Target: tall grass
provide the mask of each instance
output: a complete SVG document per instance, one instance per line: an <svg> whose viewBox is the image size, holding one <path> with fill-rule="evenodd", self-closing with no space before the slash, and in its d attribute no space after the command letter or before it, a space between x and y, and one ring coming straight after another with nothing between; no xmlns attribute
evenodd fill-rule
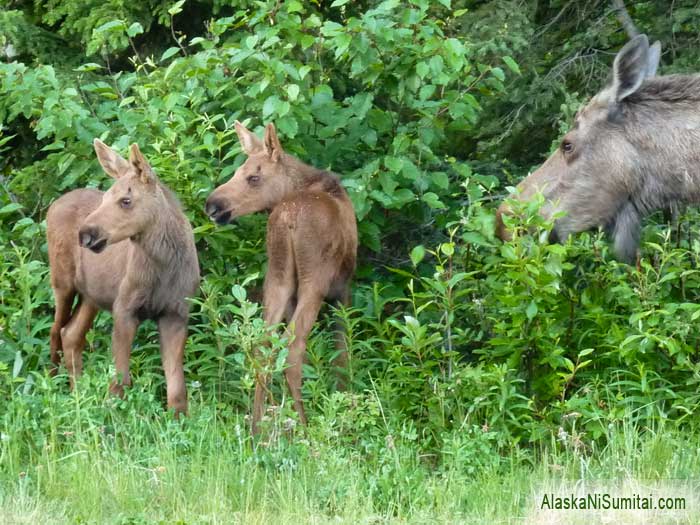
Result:
<svg viewBox="0 0 700 525"><path fill-rule="evenodd" d="M604 445L583 445L574 433L565 431L540 445L496 448L484 428L469 429L447 438L439 459L425 454L420 439L407 424L390 415L366 420L366 432L354 430L351 440L341 421L332 418L335 410L350 394L332 394L319 409L306 431L286 428L284 412L272 410L266 436L256 442L249 437L245 418L229 409L195 395L188 418L176 422L149 393L148 384L136 385L126 401L105 400L103 380L86 377L73 395L50 383L37 382L36 403L28 403L25 395L12 399L3 417L0 450L0 523L188 523L294 524L305 523L522 523L533 503L532 489L562 480L691 479L700 471L700 436L670 428L642 429L623 423L609 426ZM378 397L374 391L352 401L360 404L357 417Z"/></svg>

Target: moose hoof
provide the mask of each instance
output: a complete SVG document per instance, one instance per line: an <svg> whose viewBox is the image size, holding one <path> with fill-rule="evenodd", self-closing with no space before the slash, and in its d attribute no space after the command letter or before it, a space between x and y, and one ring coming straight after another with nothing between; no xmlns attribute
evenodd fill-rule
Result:
<svg viewBox="0 0 700 525"><path fill-rule="evenodd" d="M124 385L121 383L115 381L110 384L109 391L111 395L116 397L123 398L124 396Z"/></svg>

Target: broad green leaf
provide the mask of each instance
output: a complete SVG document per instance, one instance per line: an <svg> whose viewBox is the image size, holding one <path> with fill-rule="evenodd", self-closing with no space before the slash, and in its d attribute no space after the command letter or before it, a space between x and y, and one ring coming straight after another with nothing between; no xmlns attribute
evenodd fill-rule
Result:
<svg viewBox="0 0 700 525"><path fill-rule="evenodd" d="M182 12L182 7L185 3L186 0L179 0L168 9L168 13L172 16L174 16Z"/></svg>
<svg viewBox="0 0 700 525"><path fill-rule="evenodd" d="M299 12L303 12L304 10L303 4L300 1L296 0L291 0L287 2L287 12L290 13Z"/></svg>
<svg viewBox="0 0 700 525"><path fill-rule="evenodd" d="M505 80L505 75L503 71L500 67L492 67L491 72L498 80L503 81Z"/></svg>
<svg viewBox="0 0 700 525"><path fill-rule="evenodd" d="M455 246L453 242L448 242L446 243L442 243L440 246L440 250L445 256L450 257L454 255L454 250Z"/></svg>
<svg viewBox="0 0 700 525"><path fill-rule="evenodd" d="M127 35L132 38L144 32L143 26L138 22L135 22L131 24L127 30Z"/></svg>
<svg viewBox="0 0 700 525"><path fill-rule="evenodd" d="M442 209L446 208L445 204L441 201L437 194L430 192L426 192L420 199L427 204L430 208L435 209Z"/></svg>
<svg viewBox="0 0 700 525"><path fill-rule="evenodd" d="M287 92L289 100L294 101L297 99L299 94L300 90L299 86L295 84L291 84L287 86Z"/></svg>
<svg viewBox="0 0 700 525"><path fill-rule="evenodd" d="M411 260L414 266L416 266L422 261L425 256L426 251L423 245L417 245L411 250L410 255Z"/></svg>

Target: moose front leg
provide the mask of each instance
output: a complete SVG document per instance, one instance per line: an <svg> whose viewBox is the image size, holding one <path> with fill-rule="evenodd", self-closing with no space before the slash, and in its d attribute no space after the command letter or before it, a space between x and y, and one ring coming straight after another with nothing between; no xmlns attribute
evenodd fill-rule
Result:
<svg viewBox="0 0 700 525"><path fill-rule="evenodd" d="M110 386L110 393L119 397L123 397L124 393L124 386L131 386L131 381L129 364L132 345L139 323L138 319L130 313L119 314L115 312L114 317L114 327L112 341L112 350L115 363L116 375Z"/></svg>
<svg viewBox="0 0 700 525"><path fill-rule="evenodd" d="M158 323L162 363L166 380L167 392L167 404L169 409L174 409L176 415L187 413L187 396L183 365L184 359L184 353L187 336L187 319L174 315L167 315L159 319Z"/></svg>

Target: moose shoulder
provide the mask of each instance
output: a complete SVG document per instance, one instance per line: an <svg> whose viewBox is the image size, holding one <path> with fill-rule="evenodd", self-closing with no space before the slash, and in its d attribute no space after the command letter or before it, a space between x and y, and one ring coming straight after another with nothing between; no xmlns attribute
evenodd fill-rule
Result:
<svg viewBox="0 0 700 525"><path fill-rule="evenodd" d="M305 357L307 338L324 300L350 304L350 281L354 273L357 247L357 231L355 215L350 199L339 180L334 174L310 166L284 151L278 139L274 125L267 125L263 141L237 121L235 127L243 149L249 157L229 181L215 189L206 202L206 213L218 223L227 223L234 217L270 209L266 241L268 264L263 293L265 323L271 327L286 319L291 338L285 374L300 420L306 422L301 393L302 379L302 363ZM262 415L267 378L262 374L257 377L251 430L255 433ZM344 365L346 361L345 337L338 322L336 340L338 352L337 364Z"/></svg>
<svg viewBox="0 0 700 525"><path fill-rule="evenodd" d="M634 260L639 242L642 219L653 211L677 202L696 202L700 200L700 75L687 76L681 75L655 76L660 54L659 42L650 47L646 35L639 35L624 46L614 60L611 82L577 113L572 127L562 140L560 146L541 167L518 184L517 199L527 200L540 191L546 199L540 213L548 219L558 212L566 212L554 222L553 237L563 241L571 234L602 226L612 236L616 255L627 263ZM510 212L506 203L497 211L497 234L504 240L511 236L501 217Z"/></svg>
<svg viewBox="0 0 700 525"><path fill-rule="evenodd" d="M62 353L72 384L82 371L82 354L86 335L99 309L112 311L114 322L112 348L117 374L110 388L113 394L122 395L124 386L131 383L129 364L132 343L140 321L145 318L157 319L161 343L161 356L166 377L168 406L179 412L186 412L187 402L183 369L184 347L187 334L188 306L186 298L194 294L199 283L199 270L192 229L173 194L157 177L136 144L132 145L130 157L128 161L97 139L94 144L98 159L106 173L117 180L106 193L90 189L79 189L62 196L51 205L47 215L47 232L51 282L56 301L55 320L50 333L51 360L57 368Z"/></svg>

